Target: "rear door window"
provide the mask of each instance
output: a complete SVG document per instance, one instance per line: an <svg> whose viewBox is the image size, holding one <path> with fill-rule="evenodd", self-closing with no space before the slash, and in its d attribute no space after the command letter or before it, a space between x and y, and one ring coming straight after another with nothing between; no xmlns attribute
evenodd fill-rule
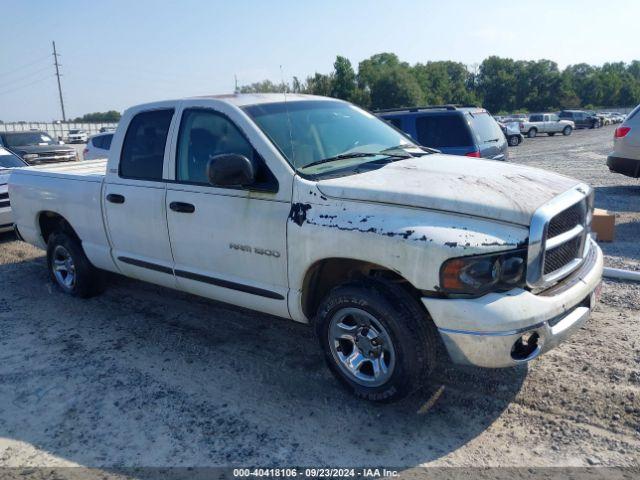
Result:
<svg viewBox="0 0 640 480"><path fill-rule="evenodd" d="M529 119L530 122L542 122L543 120L543 116L541 115L531 115Z"/></svg>
<svg viewBox="0 0 640 480"><path fill-rule="evenodd" d="M470 114L471 120L471 127L479 143L495 142L504 137L497 123L488 113L475 113Z"/></svg>
<svg viewBox="0 0 640 480"><path fill-rule="evenodd" d="M126 134L122 150L120 164L120 176L124 178L158 181L162 179L165 146L171 121L174 111L170 110L154 110L137 114L131 121Z"/></svg>
<svg viewBox="0 0 640 480"><path fill-rule="evenodd" d="M421 145L434 148L445 147L461 147L472 146L474 143L469 131L469 128L462 116L457 115L442 115L422 116L416 118L416 126L418 141Z"/></svg>

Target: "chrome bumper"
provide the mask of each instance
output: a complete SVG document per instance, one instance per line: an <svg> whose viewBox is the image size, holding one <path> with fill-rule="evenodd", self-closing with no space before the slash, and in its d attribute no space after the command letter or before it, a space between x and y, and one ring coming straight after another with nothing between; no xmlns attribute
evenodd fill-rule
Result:
<svg viewBox="0 0 640 480"><path fill-rule="evenodd" d="M475 299L439 299L423 298L423 302L437 326L442 339L453 362L489 368L509 367L531 360L560 344L584 324L596 302L603 268L602 253L598 246L593 242L591 255L585 261L583 266L550 290L536 295L528 291L517 289L508 292L491 294ZM523 335L529 342L522 342Z"/></svg>

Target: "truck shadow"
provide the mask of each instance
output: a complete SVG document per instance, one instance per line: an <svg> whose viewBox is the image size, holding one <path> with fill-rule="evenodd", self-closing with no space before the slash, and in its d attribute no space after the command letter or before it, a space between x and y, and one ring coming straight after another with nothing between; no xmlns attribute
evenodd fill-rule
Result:
<svg viewBox="0 0 640 480"><path fill-rule="evenodd" d="M90 467L278 465L384 465L405 468L436 460L469 443L495 422L519 392L527 373L526 367L494 371L457 367L445 361L433 377L430 387L401 402L387 405L376 405L357 400L339 386L324 365L317 343L309 327L116 276L102 296L87 300L68 297L50 287L42 258L30 262L0 265L0 277L9 279L0 294L0 324L1 338L0 437L21 441L58 458ZM10 458L11 464L20 464L20 458Z"/></svg>

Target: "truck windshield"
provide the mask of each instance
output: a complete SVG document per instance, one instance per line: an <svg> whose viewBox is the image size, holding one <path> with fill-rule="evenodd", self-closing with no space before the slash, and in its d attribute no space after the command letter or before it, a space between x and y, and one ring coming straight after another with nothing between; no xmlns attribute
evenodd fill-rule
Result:
<svg viewBox="0 0 640 480"><path fill-rule="evenodd" d="M393 157L394 149L402 147L417 147L409 139L378 118L350 104L337 101L311 101L282 102L247 106L244 110L270 139L293 167L306 173L317 174L327 171L378 160L387 157ZM321 162L330 159L327 163Z"/></svg>
<svg viewBox="0 0 640 480"><path fill-rule="evenodd" d="M34 145L54 145L54 140L46 134L42 132L21 132L19 133L8 133L3 135L3 142L9 147L16 147Z"/></svg>

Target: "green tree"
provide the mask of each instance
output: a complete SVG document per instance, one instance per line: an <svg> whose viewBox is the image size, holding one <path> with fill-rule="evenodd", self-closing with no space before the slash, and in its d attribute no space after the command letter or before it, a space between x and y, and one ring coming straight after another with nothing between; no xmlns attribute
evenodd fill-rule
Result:
<svg viewBox="0 0 640 480"><path fill-rule="evenodd" d="M102 122L107 123L112 123L117 122L121 119L121 115L118 111L112 110L105 112L97 112L86 114L80 117L75 118L72 122L79 122L98 123Z"/></svg>
<svg viewBox="0 0 640 480"><path fill-rule="evenodd" d="M357 87L356 76L350 61L346 58L338 55L334 64L334 70L333 79L331 87L331 96L345 100L350 101L355 97Z"/></svg>
<svg viewBox="0 0 640 480"><path fill-rule="evenodd" d="M373 109L379 109L401 107L415 106L422 103L422 92L414 76L406 68L396 67L386 71L377 77L370 88L370 97L371 101L370 106Z"/></svg>
<svg viewBox="0 0 640 480"><path fill-rule="evenodd" d="M331 96L333 88L333 79L331 75L327 75L316 72L313 77L308 77L306 81L306 86L303 93L325 96Z"/></svg>
<svg viewBox="0 0 640 480"><path fill-rule="evenodd" d="M275 83L269 80L265 80L253 83L249 85L241 86L240 89L240 93L281 93L289 91L289 87L285 82Z"/></svg>

